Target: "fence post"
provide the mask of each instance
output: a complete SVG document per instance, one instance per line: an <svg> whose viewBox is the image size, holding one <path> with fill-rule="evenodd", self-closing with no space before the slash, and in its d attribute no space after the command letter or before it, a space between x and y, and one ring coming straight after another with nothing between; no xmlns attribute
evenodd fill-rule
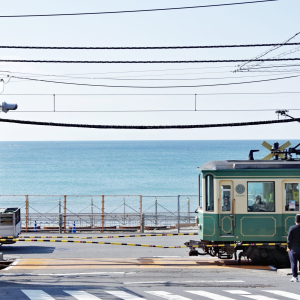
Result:
<svg viewBox="0 0 300 300"><path fill-rule="evenodd" d="M28 226L29 210L29 202L28 195L24 196L26 197L25 202L25 224L26 232L28 232Z"/></svg>
<svg viewBox="0 0 300 300"><path fill-rule="evenodd" d="M61 214L61 199L59 199L59 214Z"/></svg>
<svg viewBox="0 0 300 300"><path fill-rule="evenodd" d="M102 232L104 232L104 227L105 223L104 216L104 195L102 195Z"/></svg>
<svg viewBox="0 0 300 300"><path fill-rule="evenodd" d="M178 195L178 200L177 198L178 202L177 200L178 204L177 202L178 208L178 233L180 233L180 195Z"/></svg>
<svg viewBox="0 0 300 300"><path fill-rule="evenodd" d="M157 214L157 198L155 198L155 225L159 224L158 223Z"/></svg>
<svg viewBox="0 0 300 300"><path fill-rule="evenodd" d="M145 216L146 215L142 214L141 221L141 233L144 233L145 227Z"/></svg>
<svg viewBox="0 0 300 300"><path fill-rule="evenodd" d="M142 218L143 220L142 211L142 195L138 196L140 197L140 232L144 232L141 230L143 230L142 225Z"/></svg>
<svg viewBox="0 0 300 300"><path fill-rule="evenodd" d="M60 221L61 213L61 199L59 199L58 202L59 202L58 205L59 210L58 215L58 219L59 229L59 233L62 233L62 229L60 224L61 220Z"/></svg>
<svg viewBox="0 0 300 300"><path fill-rule="evenodd" d="M190 223L190 200L187 196L187 214L188 218L187 219L187 223Z"/></svg>
<svg viewBox="0 0 300 300"><path fill-rule="evenodd" d="M65 194L64 197L64 230L66 233L66 219L67 205L67 198L66 200L67 196Z"/></svg>
<svg viewBox="0 0 300 300"><path fill-rule="evenodd" d="M126 225L126 218L125 214L126 212L125 203L125 199L123 196L123 211L124 209L123 216L123 224Z"/></svg>
<svg viewBox="0 0 300 300"><path fill-rule="evenodd" d="M60 211L59 216L59 233L61 234L62 233L63 221L62 214Z"/></svg>
<svg viewBox="0 0 300 300"><path fill-rule="evenodd" d="M93 211L93 198L91 198L91 228L95 227L94 226Z"/></svg>

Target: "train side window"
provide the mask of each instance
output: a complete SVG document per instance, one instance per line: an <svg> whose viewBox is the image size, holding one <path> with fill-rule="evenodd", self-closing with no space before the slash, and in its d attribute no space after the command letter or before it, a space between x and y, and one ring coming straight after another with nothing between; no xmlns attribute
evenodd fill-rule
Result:
<svg viewBox="0 0 300 300"><path fill-rule="evenodd" d="M231 211L231 186L229 185L222 185L221 188L222 206L222 211Z"/></svg>
<svg viewBox="0 0 300 300"><path fill-rule="evenodd" d="M274 200L275 198L275 186L274 182L248 182L248 211L251 212L274 212L275 210Z"/></svg>
<svg viewBox="0 0 300 300"><path fill-rule="evenodd" d="M299 211L299 183L285 183L285 211Z"/></svg>
<svg viewBox="0 0 300 300"><path fill-rule="evenodd" d="M214 211L214 196L213 189L214 191L213 181L213 177L212 175L208 175L205 177L206 193L206 211Z"/></svg>

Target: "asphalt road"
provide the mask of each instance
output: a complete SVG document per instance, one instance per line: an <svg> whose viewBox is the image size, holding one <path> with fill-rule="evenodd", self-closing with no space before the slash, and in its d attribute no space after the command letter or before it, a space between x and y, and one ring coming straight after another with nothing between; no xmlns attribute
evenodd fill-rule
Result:
<svg viewBox="0 0 300 300"><path fill-rule="evenodd" d="M246 262L239 266L233 260L225 261L205 256L188 257L189 250L185 248L177 249L167 249L129 246L70 243L28 242L18 242L13 245L4 245L0 249L6 259L15 258L15 263L9 267L0 271L0 299L41 300L65 299L69 300L124 299L130 300L145 299L168 299L173 300L206 299L226 300L235 299L255 299L259 300L280 299L299 299L300 283L290 283L291 276L279 275L277 271L267 266L254 266ZM154 237L111 239L100 239L100 241L116 242L170 246L179 246L188 240L197 238L188 236L171 236L169 237ZM103 234L94 234L98 236Z"/></svg>

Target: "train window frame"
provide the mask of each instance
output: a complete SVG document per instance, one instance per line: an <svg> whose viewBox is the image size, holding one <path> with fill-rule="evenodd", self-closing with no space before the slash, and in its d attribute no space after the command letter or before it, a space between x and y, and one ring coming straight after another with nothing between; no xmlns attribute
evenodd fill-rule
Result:
<svg viewBox="0 0 300 300"><path fill-rule="evenodd" d="M221 180L219 183L219 188L220 198L219 209L220 213L226 214L231 213L232 209L233 193L233 182L230 180Z"/></svg>
<svg viewBox="0 0 300 300"><path fill-rule="evenodd" d="M254 213L273 213L276 211L275 206L275 181L247 181L247 208L249 213L253 212ZM259 193L253 197L255 197L256 198L251 197L252 199L250 201L249 197L250 195L253 196L253 195L253 194L249 194L249 190L253 190L253 188L251 189L249 188L249 184L265 184L263 183L268 183L273 185L273 189L269 195L269 199L267 199L263 196L263 192ZM250 202L253 205L249 205Z"/></svg>
<svg viewBox="0 0 300 300"><path fill-rule="evenodd" d="M202 173L199 173L198 176L198 202L199 208L203 209L201 208L203 208L202 193L203 177Z"/></svg>
<svg viewBox="0 0 300 300"><path fill-rule="evenodd" d="M285 181L284 183L283 181L284 205L284 211L288 213L289 212L299 212L299 191L300 185L299 181ZM298 191L297 192L298 196L298 200L297 202L295 199L294 196L293 190L295 183L298 187ZM289 192L291 192L291 196L287 196L287 185L293 189L290 189ZM298 206L297 204L298 201L298 203Z"/></svg>
<svg viewBox="0 0 300 300"><path fill-rule="evenodd" d="M207 174L205 177L205 210L208 212L214 212L214 176L211 174Z"/></svg>

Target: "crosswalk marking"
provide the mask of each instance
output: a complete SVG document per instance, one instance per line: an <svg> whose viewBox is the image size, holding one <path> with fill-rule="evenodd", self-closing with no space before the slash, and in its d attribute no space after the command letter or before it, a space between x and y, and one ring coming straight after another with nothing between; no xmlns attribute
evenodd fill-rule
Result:
<svg viewBox="0 0 300 300"><path fill-rule="evenodd" d="M101 298L99 298L84 291L70 290L64 290L64 292L70 295L79 300L101 300Z"/></svg>
<svg viewBox="0 0 300 300"><path fill-rule="evenodd" d="M135 296L126 292L120 291L105 291L105 292L120 298L124 300L131 300L146 299L144 298L140 298L142 297Z"/></svg>
<svg viewBox="0 0 300 300"><path fill-rule="evenodd" d="M251 299L258 300L278 300L275 298L271 298L266 296L260 295L244 295L242 296L247 297Z"/></svg>
<svg viewBox="0 0 300 300"><path fill-rule="evenodd" d="M282 291L278 290L264 290L264 292L273 293L273 294L289 298L291 299L300 300L300 295L298 294L293 293L289 292Z"/></svg>
<svg viewBox="0 0 300 300"><path fill-rule="evenodd" d="M21 290L23 293L27 295L27 297L31 299L32 300L55 300L55 299L43 291L41 290Z"/></svg>
<svg viewBox="0 0 300 300"><path fill-rule="evenodd" d="M191 300L190 298L182 297L184 296L175 295L171 293L163 291L146 291L146 292L155 296L170 300Z"/></svg>
<svg viewBox="0 0 300 300"><path fill-rule="evenodd" d="M238 290L224 290L224 291L232 294L241 295L249 295L252 293L246 292L248 291Z"/></svg>
<svg viewBox="0 0 300 300"><path fill-rule="evenodd" d="M57 300L42 290L20 289L30 300ZM105 298L100 298L89 293L81 290L62 290L67 294L68 294L78 300L95 300L108 299L107 296L101 295ZM279 298L274 298L263 295L256 295L244 290L223 290L223 292L229 293L235 295L241 296L249 299L260 300L276 300ZM206 298L214 300L235 300L235 298L232 298L215 293L209 292L202 290L185 290L184 292L197 295ZM174 294L170 292L164 291L143 291L158 298L170 300L191 300L191 298ZM136 296L134 292L130 293L124 291L114 290L110 291L106 290L105 293L112 295L116 298L126 300L146 300L146 298L140 296ZM295 293L288 292L280 290L260 290L264 293L270 293L276 296L283 297L290 299L296 300L300 300L300 295Z"/></svg>
<svg viewBox="0 0 300 300"><path fill-rule="evenodd" d="M185 291L187 292L201 296L211 299L216 300L235 300L234 298L230 298L225 296L221 296L221 295L209 292L203 291Z"/></svg>

